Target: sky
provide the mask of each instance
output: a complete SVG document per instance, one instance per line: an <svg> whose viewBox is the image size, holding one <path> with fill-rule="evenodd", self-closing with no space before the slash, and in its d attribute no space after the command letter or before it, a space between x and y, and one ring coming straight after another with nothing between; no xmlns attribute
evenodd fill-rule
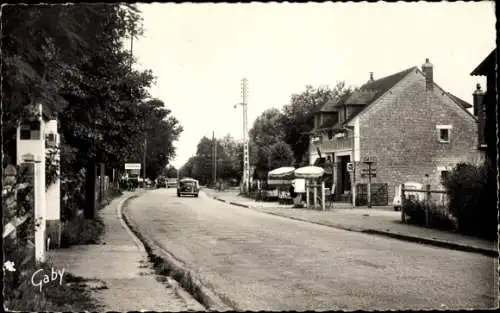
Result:
<svg viewBox="0 0 500 313"><path fill-rule="evenodd" d="M241 106L234 109L234 105L241 102L241 78L248 78L248 129L257 117L268 108L280 108L289 103L291 95L304 91L306 85L332 87L339 81L345 81L348 86L359 87L367 81L372 71L375 79L390 75L413 66L421 67L427 57L434 66L434 80L441 87L472 104L472 93L479 82L485 90L485 78L470 76L471 71L495 48L495 15L493 2L481 2L395 3L307 3L301 4L277 3L223 4L161 3L139 4L143 19L144 35L133 42L133 53L138 62L136 69L151 69L157 78L156 83L150 90L152 97L159 98L178 120L184 129L176 146L178 156L171 162L177 169L196 153L196 146L203 136L220 138L230 133L237 141L243 138L243 112Z"/></svg>

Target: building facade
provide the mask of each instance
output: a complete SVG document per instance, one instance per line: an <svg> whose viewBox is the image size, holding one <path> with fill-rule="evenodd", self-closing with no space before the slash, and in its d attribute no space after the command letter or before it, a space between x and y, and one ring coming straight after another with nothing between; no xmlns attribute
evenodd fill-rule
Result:
<svg viewBox="0 0 500 313"><path fill-rule="evenodd" d="M357 204L365 204L368 166L366 161L373 162L371 166L377 176L371 177L372 189L372 199L377 198L377 205L387 205L391 204L397 185L407 182L418 182L431 185L435 188L442 188L441 179L459 162L479 163L484 158L478 149L477 132L477 119L467 110L471 105L445 91L433 81L433 65L427 60L421 69L413 67L395 74L376 80L371 76L369 81L351 94L347 99L342 99L329 109L336 109L340 117L332 127L327 124L315 128L316 134L311 140L311 164L318 163L319 152L328 164L328 156L332 160L333 178L336 193L350 195L349 200ZM319 111L317 115L326 115Z"/></svg>

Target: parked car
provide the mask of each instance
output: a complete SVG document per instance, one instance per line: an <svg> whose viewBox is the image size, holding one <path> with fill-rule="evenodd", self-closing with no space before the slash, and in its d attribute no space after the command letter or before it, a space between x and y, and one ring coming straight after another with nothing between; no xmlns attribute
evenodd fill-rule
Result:
<svg viewBox="0 0 500 313"><path fill-rule="evenodd" d="M193 195L194 197L198 197L199 191L199 181L191 178L184 178L179 181L179 182L177 186L177 196L180 197L183 195Z"/></svg>
<svg viewBox="0 0 500 313"><path fill-rule="evenodd" d="M156 184L157 188L167 188L167 181L165 177L159 177Z"/></svg>
<svg viewBox="0 0 500 313"><path fill-rule="evenodd" d="M405 184L404 182L405 188L405 189L418 190L422 190L422 192L405 192L405 196L407 199L411 199L421 201L423 201L425 196L424 192L424 188L423 184L414 182L406 182ZM395 211L397 211L401 210L402 201L401 197L402 191L402 186L401 184L397 186L396 186L394 199L393 200L393 206Z"/></svg>

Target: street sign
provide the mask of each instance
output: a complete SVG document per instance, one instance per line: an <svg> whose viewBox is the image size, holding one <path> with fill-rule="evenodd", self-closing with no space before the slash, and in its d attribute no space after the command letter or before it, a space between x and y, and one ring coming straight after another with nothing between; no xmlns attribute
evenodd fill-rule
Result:
<svg viewBox="0 0 500 313"><path fill-rule="evenodd" d="M368 177L368 174L367 173L363 173L362 172L361 177L364 178ZM375 174L373 173L372 172L371 177L376 177L376 172Z"/></svg>
<svg viewBox="0 0 500 313"><path fill-rule="evenodd" d="M362 169L361 172L366 174L370 172L372 173L376 173L376 169L372 168L373 169L368 170L370 169Z"/></svg>
<svg viewBox="0 0 500 313"><path fill-rule="evenodd" d="M349 162L347 164L347 171L352 172L353 170L353 163Z"/></svg>
<svg viewBox="0 0 500 313"><path fill-rule="evenodd" d="M125 170L140 170L141 168L141 164L139 163L125 163Z"/></svg>

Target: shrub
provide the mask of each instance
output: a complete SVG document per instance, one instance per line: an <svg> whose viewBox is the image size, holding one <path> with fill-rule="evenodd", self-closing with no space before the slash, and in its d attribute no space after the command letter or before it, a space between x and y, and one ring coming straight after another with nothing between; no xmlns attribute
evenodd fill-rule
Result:
<svg viewBox="0 0 500 313"><path fill-rule="evenodd" d="M478 166L463 163L457 165L443 182L449 194L449 210L458 219L459 231L465 234L477 236L492 240L496 238L497 234L497 214L496 201L493 200L490 192L496 185L495 178L488 174L491 173L486 166Z"/></svg>
<svg viewBox="0 0 500 313"><path fill-rule="evenodd" d="M101 218L97 216L93 219L85 219L83 215L79 215L64 223L62 228L61 241L61 247L68 247L72 245L92 244L96 244L104 232L104 225Z"/></svg>
<svg viewBox="0 0 500 313"><path fill-rule="evenodd" d="M448 211L446 207L440 206L435 203L426 204L425 202L412 199L405 199L404 205L405 209L405 212L409 218L408 222L418 225L426 225L426 216L425 214L427 205L429 217L429 227L437 229L448 230L456 230L456 220L452 214Z"/></svg>

